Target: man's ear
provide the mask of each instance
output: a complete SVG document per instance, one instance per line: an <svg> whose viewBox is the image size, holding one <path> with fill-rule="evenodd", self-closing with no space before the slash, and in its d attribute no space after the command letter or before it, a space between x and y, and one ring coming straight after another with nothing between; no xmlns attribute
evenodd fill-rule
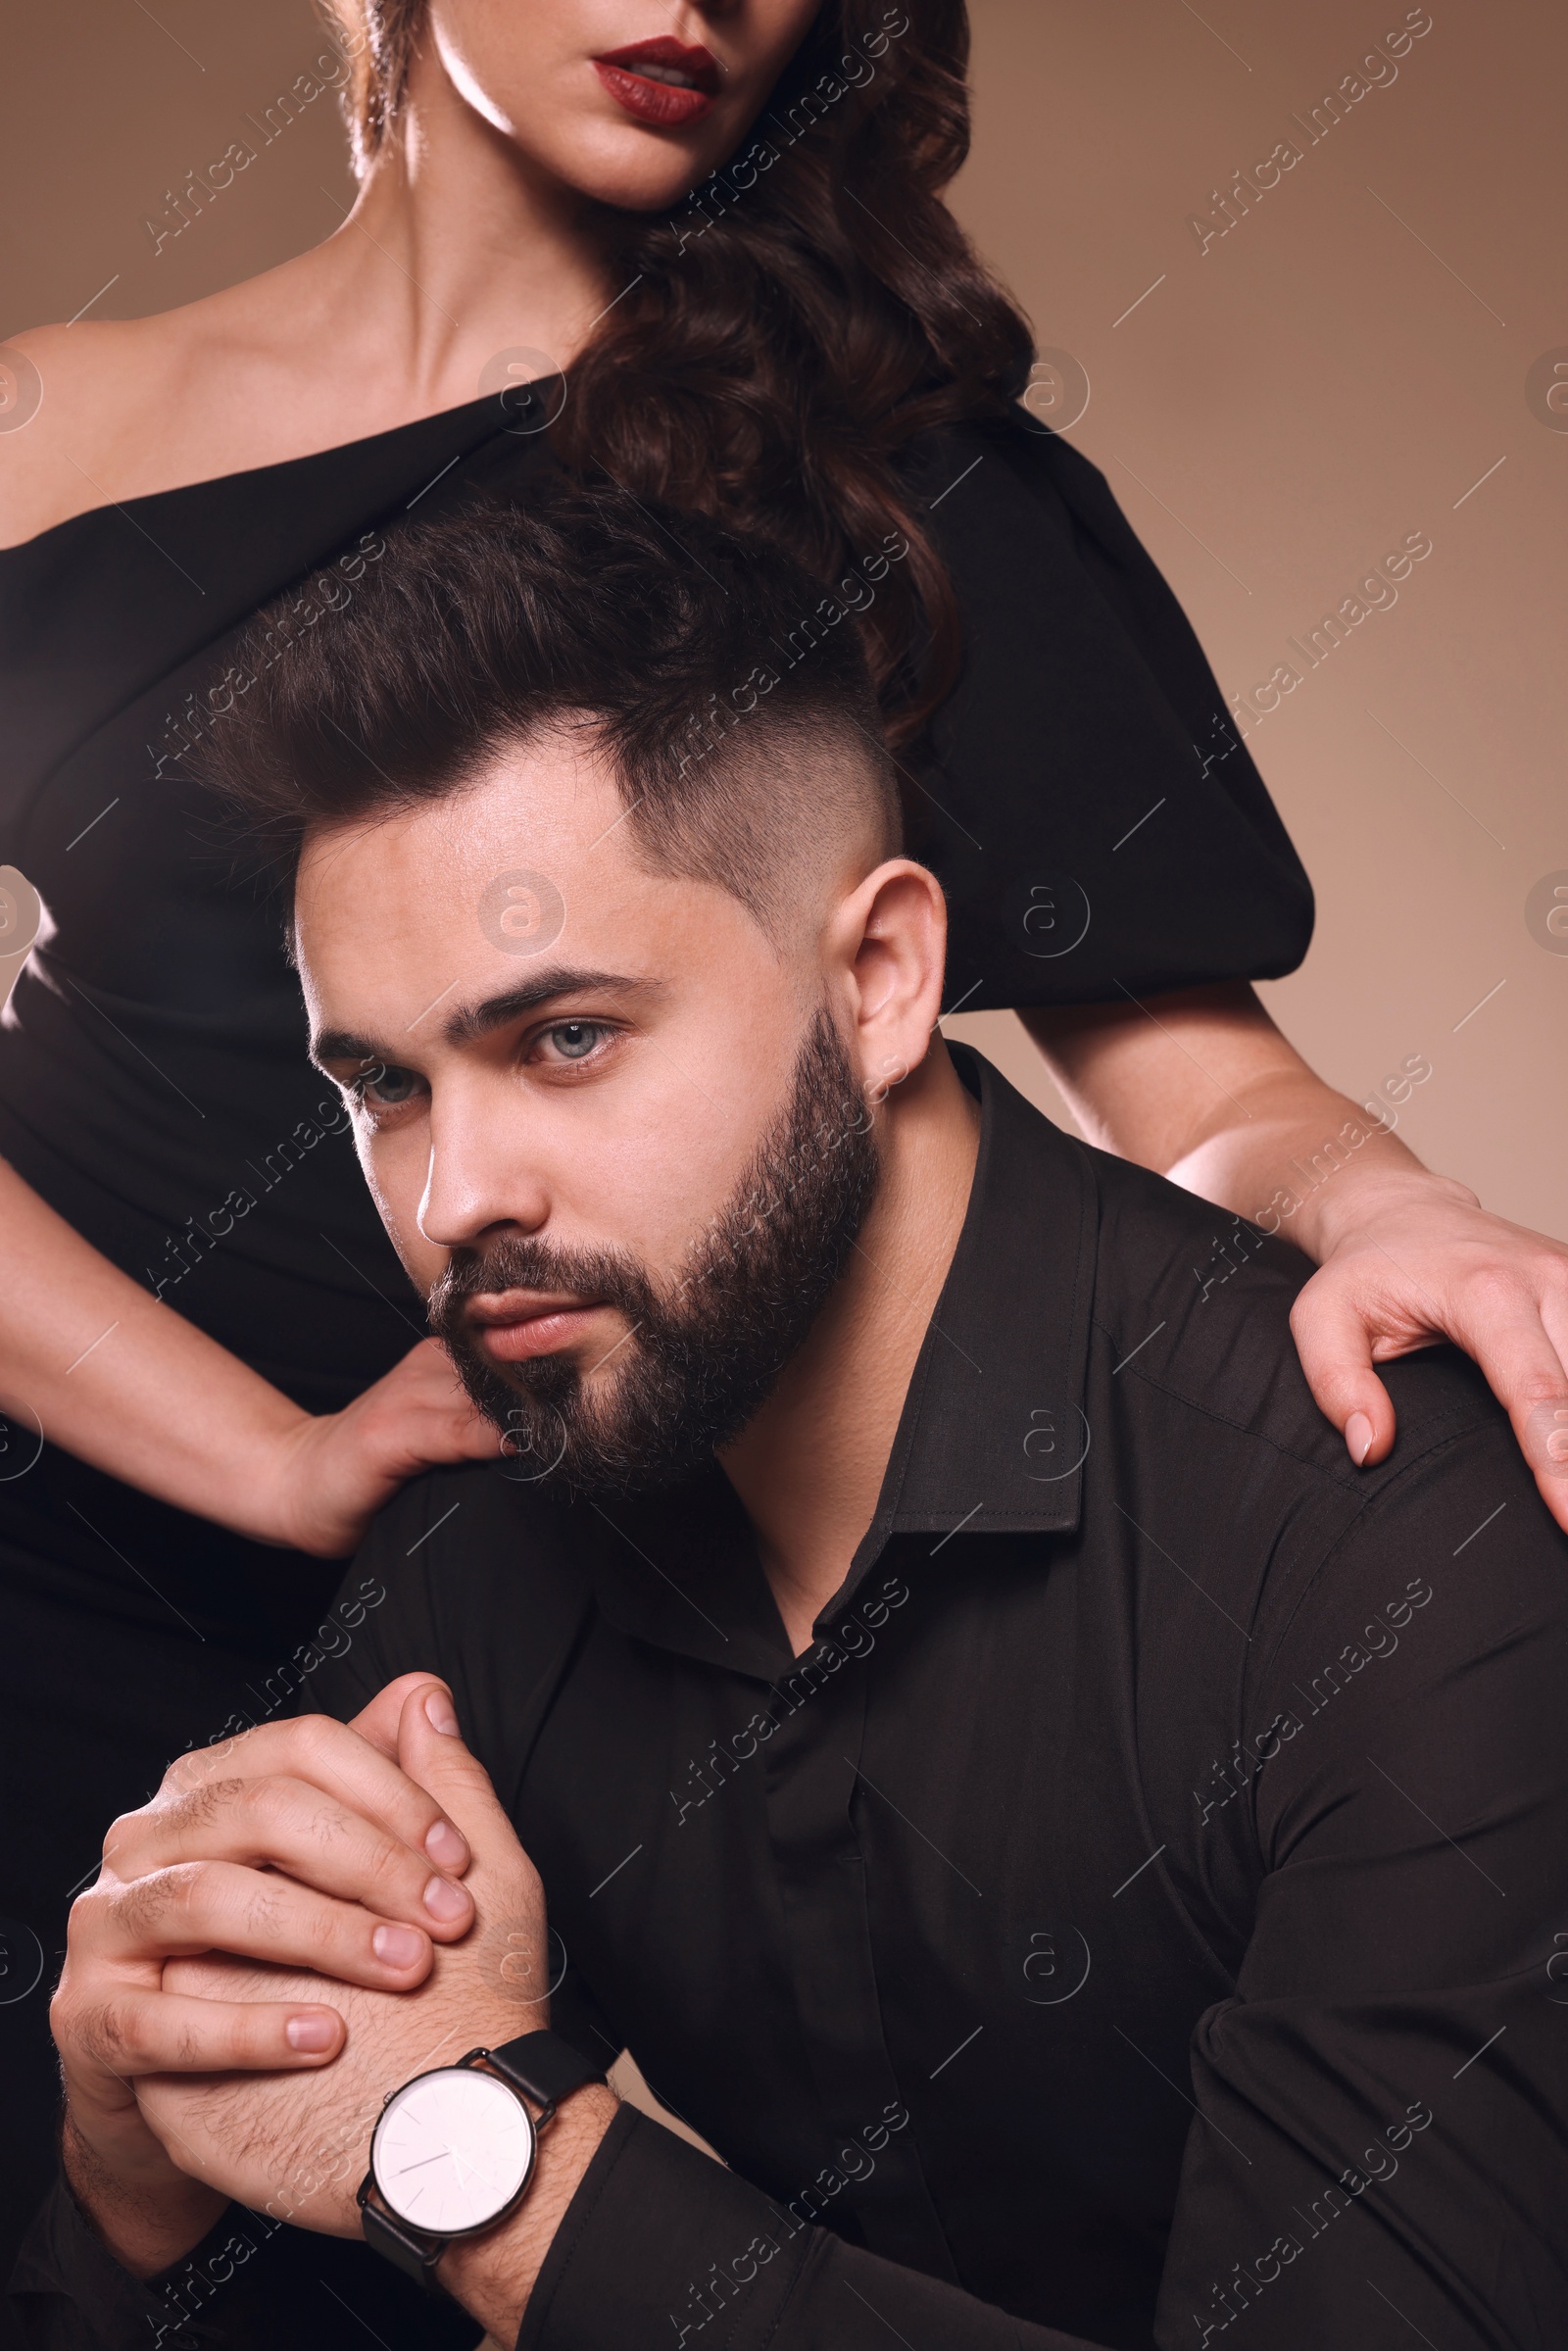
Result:
<svg viewBox="0 0 1568 2351"><path fill-rule="evenodd" d="M832 920L831 947L847 983L858 1074L873 1100L879 1099L924 1061L941 1010L947 941L947 909L941 885L927 868L900 857L880 864L841 904Z"/></svg>

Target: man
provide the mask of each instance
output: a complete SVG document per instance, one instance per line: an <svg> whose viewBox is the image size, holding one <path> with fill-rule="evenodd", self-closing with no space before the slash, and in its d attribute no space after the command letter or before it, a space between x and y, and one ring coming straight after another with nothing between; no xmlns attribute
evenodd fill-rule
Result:
<svg viewBox="0 0 1568 2351"><path fill-rule="evenodd" d="M411 529L354 602L274 662L230 723L223 775L252 836L295 868L292 925L319 1063L344 1089L377 1204L507 1457L427 1478L388 1508L346 1584L348 1643L311 1674L312 1716L221 1732L109 1834L102 1879L78 1903L54 2016L67 2086L66 2174L17 2278L35 2341L347 2342L488 2337L547 2351L1132 2345L1537 2345L1568 2339L1564 2228L1564 1548L1477 1373L1446 1349L1392 1367L1401 1436L1388 1464L1358 1475L1313 1408L1287 1331L1301 1261L1152 1177L1063 1139L981 1061L942 1043L942 894L900 851L895 780L849 635L804 629L816 591L781 555L607 495ZM596 2077L624 2045L729 2170L616 2099ZM399 2266L447 2289L411 2312Z"/></svg>

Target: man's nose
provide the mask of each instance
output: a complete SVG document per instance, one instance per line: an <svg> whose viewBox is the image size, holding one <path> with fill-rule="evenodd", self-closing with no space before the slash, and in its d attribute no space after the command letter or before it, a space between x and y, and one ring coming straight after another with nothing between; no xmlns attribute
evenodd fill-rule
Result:
<svg viewBox="0 0 1568 2351"><path fill-rule="evenodd" d="M528 1233L539 1231L550 1218L550 1193L540 1174L531 1169L514 1134L506 1133L503 1121L481 1114L474 1104L433 1104L430 1125L430 1156L416 1222L424 1240L446 1249L478 1247L485 1237L501 1229Z"/></svg>

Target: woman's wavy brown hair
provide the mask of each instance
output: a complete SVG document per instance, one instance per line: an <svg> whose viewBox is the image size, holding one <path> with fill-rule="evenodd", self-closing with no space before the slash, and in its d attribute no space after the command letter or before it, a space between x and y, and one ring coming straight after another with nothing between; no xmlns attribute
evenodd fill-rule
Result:
<svg viewBox="0 0 1568 2351"><path fill-rule="evenodd" d="M969 147L965 0L827 0L743 147L672 215L610 214L611 255L627 288L569 369L569 395L551 439L571 469L762 532L783 544L827 587L897 530L910 552L883 577L859 626L894 742L908 741L953 687L962 657L956 601L917 496L896 463L912 437L948 422L1005 415L1028 380L1033 339L1024 318L984 269L942 198ZM346 94L357 166L367 171L397 121L425 0L328 0L347 27L355 74Z"/></svg>

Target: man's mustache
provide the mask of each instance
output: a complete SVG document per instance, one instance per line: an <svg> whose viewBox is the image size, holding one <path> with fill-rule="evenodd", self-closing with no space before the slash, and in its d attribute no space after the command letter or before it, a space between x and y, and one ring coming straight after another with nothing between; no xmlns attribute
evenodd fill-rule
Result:
<svg viewBox="0 0 1568 2351"><path fill-rule="evenodd" d="M482 1250L457 1249L429 1294L428 1310L432 1330L449 1344L456 1340L473 1346L472 1328L464 1311L470 1298L517 1290L548 1296L569 1296L619 1309L634 1319L646 1309L652 1291L647 1276L631 1257L612 1250L566 1250L533 1237L505 1239Z"/></svg>

